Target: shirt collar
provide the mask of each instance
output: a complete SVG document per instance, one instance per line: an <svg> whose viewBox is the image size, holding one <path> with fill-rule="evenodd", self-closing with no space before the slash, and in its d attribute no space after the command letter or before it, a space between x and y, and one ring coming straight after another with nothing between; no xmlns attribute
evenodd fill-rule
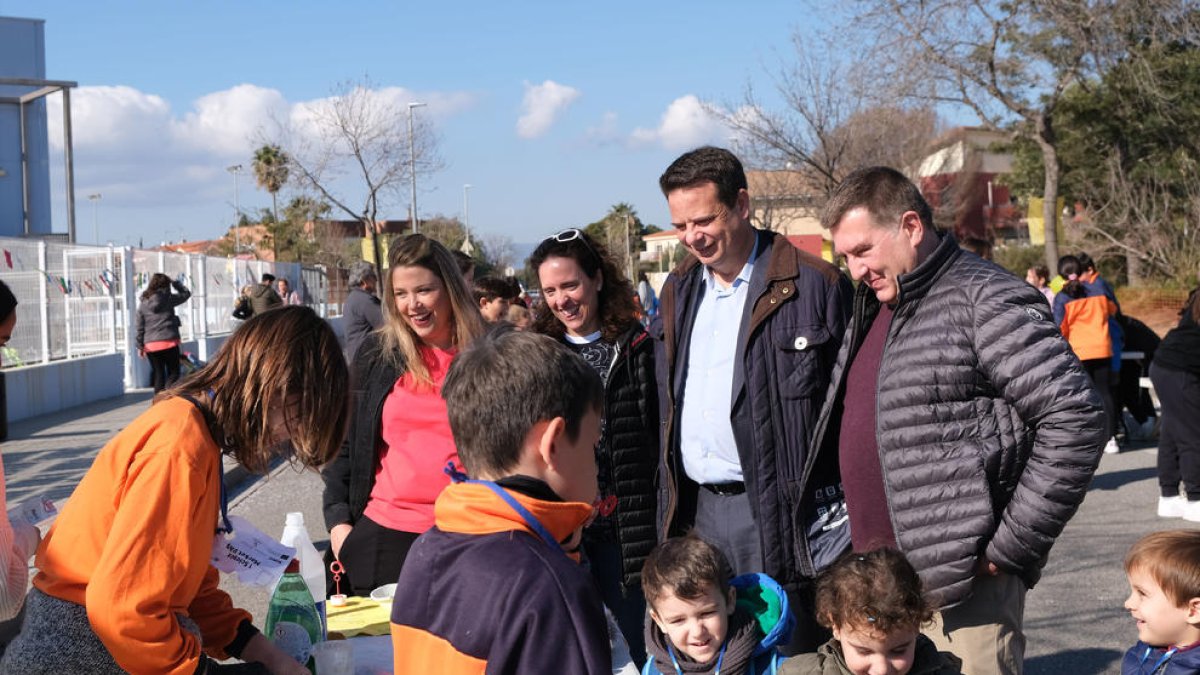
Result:
<svg viewBox="0 0 1200 675"><path fill-rule="evenodd" d="M755 242L747 261L729 288L732 289L744 283L749 284L753 271L759 253L760 239L756 230L755 232ZM706 265L701 266L703 280L707 291L712 291L718 288L717 281L710 268Z"/></svg>

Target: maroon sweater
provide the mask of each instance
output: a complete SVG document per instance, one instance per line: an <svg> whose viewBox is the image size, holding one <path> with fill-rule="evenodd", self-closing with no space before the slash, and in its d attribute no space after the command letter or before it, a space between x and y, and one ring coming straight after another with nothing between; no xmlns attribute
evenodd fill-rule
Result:
<svg viewBox="0 0 1200 675"><path fill-rule="evenodd" d="M878 372L893 311L889 305L883 303L847 372L839 442L840 469L849 517L853 550L860 552L887 547L896 548L896 540L889 514L881 467L877 435L876 405Z"/></svg>

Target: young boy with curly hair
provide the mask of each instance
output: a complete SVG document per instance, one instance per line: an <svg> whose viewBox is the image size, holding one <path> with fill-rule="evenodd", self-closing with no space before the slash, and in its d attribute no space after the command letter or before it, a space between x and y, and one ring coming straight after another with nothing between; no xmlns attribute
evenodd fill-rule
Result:
<svg viewBox="0 0 1200 675"><path fill-rule="evenodd" d="M782 675L960 675L961 661L951 654L938 651L931 640L920 633L921 626L929 622L934 610L923 595L920 578L902 553L892 549L878 549L870 552L847 554L818 578L815 601L817 620L832 630L834 638L820 647L816 653L802 654L786 661L778 672Z"/></svg>

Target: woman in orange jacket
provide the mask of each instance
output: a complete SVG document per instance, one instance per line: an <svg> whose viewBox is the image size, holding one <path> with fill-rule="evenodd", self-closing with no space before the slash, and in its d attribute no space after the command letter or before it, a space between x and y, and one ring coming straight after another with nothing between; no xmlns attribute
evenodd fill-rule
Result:
<svg viewBox="0 0 1200 675"><path fill-rule="evenodd" d="M185 675L208 672L307 673L254 628L249 613L234 607L229 596L218 588L218 572L210 563L215 534L228 527L221 459L227 453L252 472L265 473L272 459L283 456L308 467L319 467L333 456L345 431L348 375L334 332L309 308L294 305L252 317L236 331L206 367L157 397L155 404L103 447L39 548L25 625L0 662L0 672L41 673L145 673ZM247 664L221 665L215 659L240 658Z"/></svg>

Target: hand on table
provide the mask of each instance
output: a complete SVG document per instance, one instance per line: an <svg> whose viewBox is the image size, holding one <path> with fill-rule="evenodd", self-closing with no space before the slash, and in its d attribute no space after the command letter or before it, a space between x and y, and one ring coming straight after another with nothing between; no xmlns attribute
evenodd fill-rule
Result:
<svg viewBox="0 0 1200 675"><path fill-rule="evenodd" d="M242 661L262 663L274 675L310 675L307 668L279 649L260 633L249 640L242 652L241 657Z"/></svg>

